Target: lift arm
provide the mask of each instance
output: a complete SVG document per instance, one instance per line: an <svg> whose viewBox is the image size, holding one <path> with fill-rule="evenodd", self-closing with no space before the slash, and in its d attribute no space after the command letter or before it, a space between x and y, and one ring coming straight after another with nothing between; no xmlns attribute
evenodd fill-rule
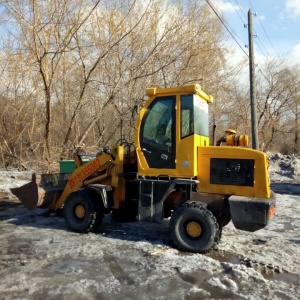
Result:
<svg viewBox="0 0 300 300"><path fill-rule="evenodd" d="M101 172L107 170L112 163L111 156L103 153L92 160L75 169L71 175L61 195L58 199L53 201L48 208L56 210L61 207L70 193L83 187L84 181L96 171ZM108 175L106 172L106 178Z"/></svg>

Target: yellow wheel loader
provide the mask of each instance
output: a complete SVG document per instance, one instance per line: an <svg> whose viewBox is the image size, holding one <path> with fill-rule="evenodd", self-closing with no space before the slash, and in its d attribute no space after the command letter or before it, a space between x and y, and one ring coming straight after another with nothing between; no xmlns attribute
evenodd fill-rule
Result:
<svg viewBox="0 0 300 300"><path fill-rule="evenodd" d="M32 209L38 205L55 211L63 208L65 221L70 229L77 232L92 232L98 230L104 214L112 212L125 219L152 222L161 222L165 218L170 218L170 234L175 245L179 250L192 252L205 253L214 248L220 240L222 228L232 221L237 230L254 231L264 228L275 213L275 194L271 191L268 173L268 159L265 153L248 148L248 135L238 135L230 129L217 146L210 146L209 135L209 118L208 107L213 98L202 91L201 86L196 84L181 87L167 88L147 88L148 101L140 112L135 132L135 143L129 143L123 140L120 145L110 148L106 146L89 161L83 164L82 154L78 152L74 153L75 170L70 174L62 172L58 174L34 174L31 182L22 187L11 189L27 208Z"/></svg>

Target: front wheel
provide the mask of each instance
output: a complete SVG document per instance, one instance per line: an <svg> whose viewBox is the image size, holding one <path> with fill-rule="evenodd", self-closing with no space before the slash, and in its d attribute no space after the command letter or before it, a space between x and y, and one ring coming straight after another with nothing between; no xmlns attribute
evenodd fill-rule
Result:
<svg viewBox="0 0 300 300"><path fill-rule="evenodd" d="M72 231L77 232L86 232L96 231L101 222L103 218L103 213L100 204L89 194L87 190L79 190L74 192L69 196L63 206L65 222Z"/></svg>
<svg viewBox="0 0 300 300"><path fill-rule="evenodd" d="M173 214L170 221L170 228L173 241L179 250L183 251L199 253L204 253L213 249L219 243L220 230L216 219L213 214L200 203L194 202L186 202L177 210Z"/></svg>

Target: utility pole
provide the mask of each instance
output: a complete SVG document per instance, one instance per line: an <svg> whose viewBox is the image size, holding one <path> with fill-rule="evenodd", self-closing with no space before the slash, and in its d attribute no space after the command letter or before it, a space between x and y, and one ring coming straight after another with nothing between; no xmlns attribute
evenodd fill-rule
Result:
<svg viewBox="0 0 300 300"><path fill-rule="evenodd" d="M252 148L255 149L259 149L258 134L258 129L256 107L256 89L255 72L254 53L253 38L252 17L252 13L251 9L249 9L248 14L248 27L249 49L249 59L250 81L250 93L251 113L251 117L252 139Z"/></svg>

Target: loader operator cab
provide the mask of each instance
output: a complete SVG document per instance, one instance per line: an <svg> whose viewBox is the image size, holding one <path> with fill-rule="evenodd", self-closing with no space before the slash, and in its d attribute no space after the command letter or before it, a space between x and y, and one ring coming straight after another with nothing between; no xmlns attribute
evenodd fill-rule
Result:
<svg viewBox="0 0 300 300"><path fill-rule="evenodd" d="M137 125L136 139L139 175L147 174L149 177L149 173L154 176L165 175L172 177L195 177L197 174L197 162L196 151L198 146L204 146L209 144L208 102L212 102L212 98L204 93L199 85L189 85L182 87L176 88L154 89L156 88L147 89L148 101L142 110Z"/></svg>

